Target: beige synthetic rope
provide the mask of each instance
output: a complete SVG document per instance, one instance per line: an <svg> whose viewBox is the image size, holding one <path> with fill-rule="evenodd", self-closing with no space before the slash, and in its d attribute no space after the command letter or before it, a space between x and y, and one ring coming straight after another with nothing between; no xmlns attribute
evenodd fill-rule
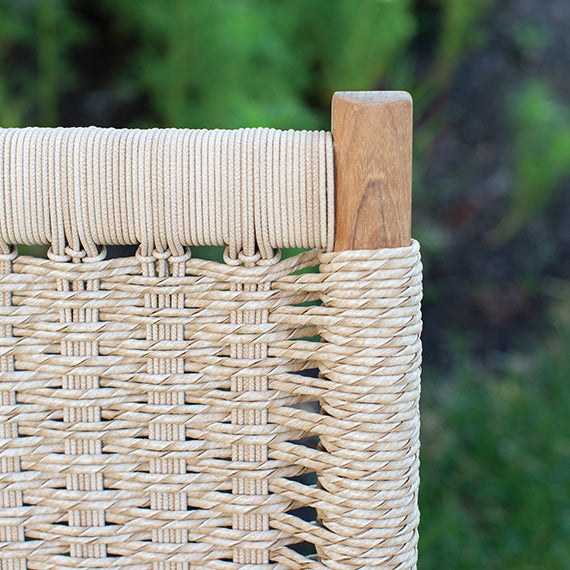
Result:
<svg viewBox="0 0 570 570"><path fill-rule="evenodd" d="M0 253L9 253L13 244L51 244L52 260L98 258L101 244L140 244L140 256L169 253L176 258L184 257L186 245L227 245L226 260L234 263L270 259L279 247L294 247L331 249L333 241L333 163L331 134L326 132L284 131L263 128L234 130L132 129L44 128L0 129L0 211L5 213L5 222L0 227Z"/></svg>
<svg viewBox="0 0 570 570"><path fill-rule="evenodd" d="M414 568L417 556L421 265L418 245L374 251L330 252L333 241L333 166L330 133L248 129L232 131L90 129L0 129L0 421L0 537L1 569L100 567L182 570L201 567L289 570L361 570L365 568ZM225 264L190 258L188 245L226 245ZM137 256L105 261L101 245L140 244ZM13 244L51 244L50 260L18 256ZM303 247L315 249L280 261L278 248ZM316 547L317 557L300 553L291 547L304 540ZM298 511L306 506L317 510L313 520ZM303 273L318 264L320 273ZM307 372L318 366L318 379Z"/></svg>
<svg viewBox="0 0 570 570"><path fill-rule="evenodd" d="M321 298L329 316L319 330L325 349L318 357L320 373L330 382L320 400L321 410L328 425L340 428L336 433L331 430L322 434L320 440L322 447L335 460L319 474L320 486L335 497L335 505L329 504L319 510L319 518L323 526L337 535L334 541L317 548L323 560L329 560L330 567L340 570L372 568L416 568L419 514L418 505L419 465L419 397L420 393L422 268L418 243L414 239L409 247L389 248L373 251L350 251L321 254L320 271L324 276Z"/></svg>
<svg viewBox="0 0 570 570"><path fill-rule="evenodd" d="M314 250L263 266L232 266L191 257L166 276L166 264L141 276L140 259L129 257L89 263L63 263L24 256L0 258L0 523L0 569L105 568L155 570L254 568L266 570L362 570L372 568L411 570L416 568L418 525L421 266L418 243L405 248L325 253ZM315 546L318 558L307 554L303 541ZM321 373L315 378L307 372L316 366ZM315 508L316 516L309 517L305 507ZM319 264L319 273L303 272Z"/></svg>

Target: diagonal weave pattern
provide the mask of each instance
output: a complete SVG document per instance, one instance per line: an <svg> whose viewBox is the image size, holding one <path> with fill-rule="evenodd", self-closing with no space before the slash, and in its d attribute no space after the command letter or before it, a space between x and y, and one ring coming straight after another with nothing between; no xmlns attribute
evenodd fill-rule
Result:
<svg viewBox="0 0 570 570"><path fill-rule="evenodd" d="M83 257L81 262L36 259L5 252L0 259L0 570L110 568L154 570L231 569L313 569L414 568L416 563L419 420L421 267L417 242L407 248L333 253L312 250L285 260L250 266L220 264L165 252L110 260ZM319 273L298 272L319 265Z"/></svg>

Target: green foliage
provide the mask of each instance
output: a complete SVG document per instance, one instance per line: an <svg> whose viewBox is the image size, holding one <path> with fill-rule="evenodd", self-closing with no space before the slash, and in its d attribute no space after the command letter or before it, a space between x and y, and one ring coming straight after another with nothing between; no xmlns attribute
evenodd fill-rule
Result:
<svg viewBox="0 0 570 570"><path fill-rule="evenodd" d="M271 126L286 128L313 128L326 126L327 120L306 103L306 95L318 93L327 106L333 90L372 89L394 65L397 55L403 56L414 29L413 16L409 1L362 0L356 9L353 0L309 0L278 3L267 0L220 0L209 2L198 0L170 0L159 3L152 0L126 0L122 2L108 2L108 8L120 25L119 31L131 33L136 43L136 55L130 63L127 73L134 85L148 94L153 108L164 125L212 127Z"/></svg>
<svg viewBox="0 0 570 570"><path fill-rule="evenodd" d="M491 0L482 0L475 2L467 2L460 0L439 0L442 10L442 23L435 61L434 69L435 87L442 88L451 81L459 64L467 51L482 42L484 37L484 32L479 23L490 7Z"/></svg>
<svg viewBox="0 0 570 570"><path fill-rule="evenodd" d="M397 65L405 61L407 49L417 25L410 0L362 0L356 5L353 0L311 0L296 3L298 13L302 11L305 17L298 20L299 29L296 35L304 53L312 61L313 68L318 71L314 76L323 100L328 102L332 93L337 90L362 90L373 89L391 73Z"/></svg>
<svg viewBox="0 0 570 570"><path fill-rule="evenodd" d="M292 0L283 3L270 0L120 0L105 0L100 6L105 8L127 56L115 85L118 96L147 100L156 116L140 118L138 124L190 127L274 126L284 128L327 128L330 96L334 90L356 90L392 86L416 91L419 104L449 81L466 49L473 45L471 32L491 1L468 3L451 0L432 0L441 13L441 32L432 72L427 83L415 84L410 44L421 22L413 0ZM58 123L57 105L73 80L70 49L89 38L89 30L80 17L83 2L68 0L0 0L0 70L16 70L10 58L23 48L34 55L37 65L32 74L26 69L19 80L0 81L0 101L5 124L20 124L37 111L36 123L50 125Z"/></svg>
<svg viewBox="0 0 570 570"><path fill-rule="evenodd" d="M31 0L24 2L16 0L0 0L0 125L4 127L13 126L21 126L31 121L42 126L54 126L58 124L58 105L62 94L70 85L73 74L69 55L71 48L86 40L87 31L71 8L73 4L68 0ZM30 57L35 59L36 66L31 68L27 64Z"/></svg>
<svg viewBox="0 0 570 570"><path fill-rule="evenodd" d="M486 37L482 21L489 12L495 0L483 0L472 2L461 0L427 0L423 19L416 13L417 26L422 30L434 24L424 24L426 12L433 19L438 21L438 32L432 62L428 72L425 77L418 81L414 76L412 71L408 70L407 76L399 77L400 81L411 84L414 97L414 104L417 112L422 113L429 107L431 103L452 87L458 68L468 53L485 43ZM438 129L437 125L427 129L424 124L423 134L425 138L432 140ZM399 66L406 71L406 62Z"/></svg>
<svg viewBox="0 0 570 570"><path fill-rule="evenodd" d="M316 125L314 114L302 101L300 93L307 80L307 71L282 32L279 14L270 2L259 0L214 1L188 0L170 0L163 2L148 0L126 0L122 2L109 2L109 8L122 28L132 35L136 44L135 55L127 72L132 82L149 95L150 101L163 125L183 127L226 127L256 126L309 127Z"/></svg>
<svg viewBox="0 0 570 570"><path fill-rule="evenodd" d="M29 43L33 37L32 30L26 19L26 13L14 2L10 0L0 0L0 125L6 127L20 126L27 110L28 104L27 98L22 97L27 77L11 65L11 57L14 49L17 45Z"/></svg>
<svg viewBox="0 0 570 570"><path fill-rule="evenodd" d="M58 70L58 37L57 33L58 7L56 0L39 0L37 7L37 28L38 48L37 52L38 78L39 122L45 126L57 126L58 82L57 78Z"/></svg>
<svg viewBox="0 0 570 570"><path fill-rule="evenodd" d="M552 203L561 187L562 181L570 175L570 112L567 106L558 100L546 83L534 80L528 82L514 98L510 120L513 134L514 178L507 215L497 230L497 237L502 240L510 238L527 222Z"/></svg>
<svg viewBox="0 0 570 570"><path fill-rule="evenodd" d="M524 570L565 568L570 557L570 544L567 539L570 532L570 426L568 419L570 404L570 331L567 323L560 330L558 336L545 346L537 346L534 354L512 356L506 370L501 376L474 367L465 360L454 369L455 382L449 390L425 375L422 408L422 484L420 488L420 506L422 513L420 529L420 568Z"/></svg>
<svg viewBox="0 0 570 570"><path fill-rule="evenodd" d="M35 17L36 27L36 35L34 48L37 62L37 86L38 124L45 126L55 126L59 125L58 106L61 96L72 84L74 73L70 59L70 53L73 48L87 41L90 33L72 9L74 3L69 0L35 0L35 10L28 17Z"/></svg>
<svg viewBox="0 0 570 570"><path fill-rule="evenodd" d="M511 31L511 38L514 44L519 50L523 56L531 56L536 53L543 51L551 45L551 38L549 30L539 24L534 24L527 22L514 22Z"/></svg>

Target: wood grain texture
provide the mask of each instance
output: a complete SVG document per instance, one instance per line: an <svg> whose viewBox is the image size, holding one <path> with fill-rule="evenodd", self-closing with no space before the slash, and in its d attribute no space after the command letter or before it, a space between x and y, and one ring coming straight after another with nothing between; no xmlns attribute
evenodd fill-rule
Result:
<svg viewBox="0 0 570 570"><path fill-rule="evenodd" d="M332 132L334 141L336 190L335 209L335 251L409 246L411 237L412 130L412 98L407 92L336 92L332 101Z"/></svg>

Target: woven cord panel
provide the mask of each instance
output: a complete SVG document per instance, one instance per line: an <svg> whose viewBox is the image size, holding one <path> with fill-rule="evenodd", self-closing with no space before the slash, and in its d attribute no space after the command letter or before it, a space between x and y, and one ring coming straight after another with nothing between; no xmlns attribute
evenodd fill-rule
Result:
<svg viewBox="0 0 570 570"><path fill-rule="evenodd" d="M251 266L222 264L166 253L106 260L85 257L67 262L4 254L0 259L0 570L43 570L73 568L164 570L221 569L315 569L414 568L416 563L419 420L421 266L416 242L406 249L326 253L315 249L279 262L278 258ZM318 272L300 271L318 266Z"/></svg>

